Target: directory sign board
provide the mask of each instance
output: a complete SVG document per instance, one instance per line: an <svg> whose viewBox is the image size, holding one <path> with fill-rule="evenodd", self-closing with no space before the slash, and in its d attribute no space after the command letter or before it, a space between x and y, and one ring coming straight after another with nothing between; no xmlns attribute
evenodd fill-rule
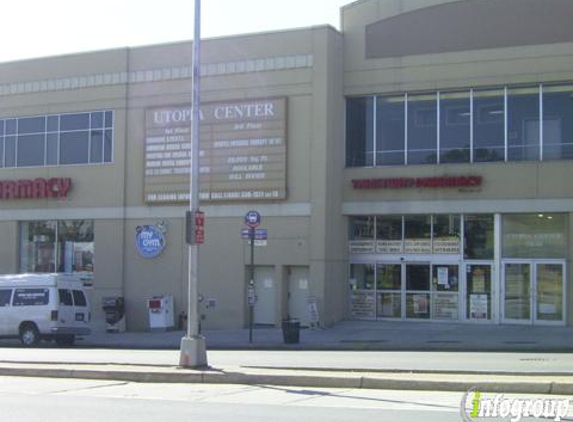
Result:
<svg viewBox="0 0 573 422"><path fill-rule="evenodd" d="M200 200L204 202L240 202L258 200L277 200L286 198L286 146L287 102L286 97L207 103L202 104L200 115L201 121L199 162L200 174ZM191 146L191 111L187 104L146 109L145 154L144 166L145 170L144 194L146 203L180 203L189 201L189 189Z"/></svg>

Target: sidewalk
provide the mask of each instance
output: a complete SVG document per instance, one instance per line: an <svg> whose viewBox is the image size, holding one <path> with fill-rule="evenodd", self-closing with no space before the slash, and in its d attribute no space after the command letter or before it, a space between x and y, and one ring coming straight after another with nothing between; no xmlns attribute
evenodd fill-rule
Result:
<svg viewBox="0 0 573 422"><path fill-rule="evenodd" d="M492 326L481 325L346 321L324 330L302 330L299 344L284 344L281 329L254 329L254 343L248 344L248 330L210 330L205 332L208 350L234 357L213 368L187 369L175 366L177 351L184 333L180 331L111 333L97 332L78 342L78 348L61 350L4 349L0 364L0 375L100 379L140 382L262 384L308 387L397 389L401 390L468 391L471 387L486 392L573 395L573 342L573 327ZM146 356L155 353L168 353L170 358L153 365L134 358L137 353ZM244 350L252 354L264 349L252 364L245 364L245 355L224 350ZM112 352L132 357L124 361L109 359L102 349L127 349ZM342 364L336 364L336 358L342 351L362 351ZM287 354L278 360L265 359L278 353ZM497 353L488 356L475 356L484 351ZM91 353L102 356L101 360L89 359ZM68 359L67 352L74 353L79 360ZM304 353L314 353L310 360ZM515 364L509 371L507 362ZM346 366L349 361L355 366Z"/></svg>
<svg viewBox="0 0 573 422"><path fill-rule="evenodd" d="M249 334L247 329L230 330L208 330L203 333L207 340L208 350L219 350L359 350L452 351L556 352L573 352L573 327L510 325L463 324L362 321L344 321L325 329L302 329L300 333L300 342L296 344L284 344L281 328L254 328L253 333L253 343L249 343ZM185 333L181 331L169 332L130 332L113 334L102 332L94 333L82 341L78 342L79 346L114 348L151 349L179 349L181 339Z"/></svg>

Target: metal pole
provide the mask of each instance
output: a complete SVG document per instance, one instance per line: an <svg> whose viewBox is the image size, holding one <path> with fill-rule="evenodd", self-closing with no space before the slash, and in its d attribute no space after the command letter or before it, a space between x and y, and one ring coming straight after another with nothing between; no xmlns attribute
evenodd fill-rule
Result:
<svg viewBox="0 0 573 422"><path fill-rule="evenodd" d="M255 297L254 275L255 271L254 262L254 254L255 232L255 228L251 227L249 231L250 247L250 276L249 287L252 289L253 299L249 304L249 343L253 342L254 305Z"/></svg>
<svg viewBox="0 0 573 422"><path fill-rule="evenodd" d="M198 289L199 259L199 245L194 242L189 246L188 302L188 314L187 335L181 341L180 365L186 367L195 367L207 365L205 339L199 335ZM190 210L193 219L195 214L199 209L199 151L200 129L200 54L201 50L200 29L200 10L201 4L200 0L195 0L193 52L192 63L192 90L191 107L192 111L191 128L190 187Z"/></svg>

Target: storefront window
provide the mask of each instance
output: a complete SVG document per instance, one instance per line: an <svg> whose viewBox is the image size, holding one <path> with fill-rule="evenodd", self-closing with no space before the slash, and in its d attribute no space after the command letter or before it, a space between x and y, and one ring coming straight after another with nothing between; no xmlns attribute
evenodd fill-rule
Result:
<svg viewBox="0 0 573 422"><path fill-rule="evenodd" d="M87 286L91 286L93 282L94 260L94 227L93 220L67 220L63 221L37 221L20 223L20 272L62 272L78 274Z"/></svg>
<svg viewBox="0 0 573 422"><path fill-rule="evenodd" d="M408 264L406 267L406 318L421 319L430 319L430 265L426 264Z"/></svg>
<svg viewBox="0 0 573 422"><path fill-rule="evenodd" d="M94 252L94 243L93 222L90 220L74 220L70 221L58 221L58 270L61 272L81 274L86 284L93 284Z"/></svg>
<svg viewBox="0 0 573 422"><path fill-rule="evenodd" d="M573 158L573 86L570 85L566 86L555 86L543 87L543 160L550 160L569 159Z"/></svg>
<svg viewBox="0 0 573 422"><path fill-rule="evenodd" d="M438 254L460 254L460 216L452 214L450 215L435 215L433 218L433 253Z"/></svg>
<svg viewBox="0 0 573 422"><path fill-rule="evenodd" d="M464 218L464 236L465 240L464 251L464 257L467 259L493 259L494 255L494 220L493 215L466 215Z"/></svg>
<svg viewBox="0 0 573 422"><path fill-rule="evenodd" d="M405 116L404 95L397 97L378 97L376 105L376 165L403 165L405 158L404 150L405 138Z"/></svg>
<svg viewBox="0 0 573 422"><path fill-rule="evenodd" d="M350 307L351 313L354 318L375 318L376 300L374 288L375 286L374 265L368 264L350 264L350 274L349 285L351 293L350 296Z"/></svg>
<svg viewBox="0 0 573 422"><path fill-rule="evenodd" d="M373 166L374 160L374 138L373 121L374 117L372 97L365 97L361 98L348 98L346 102L346 163L347 167L366 167Z"/></svg>
<svg viewBox="0 0 573 422"><path fill-rule="evenodd" d="M31 272L56 272L56 255L55 251L56 225L56 221L35 221L20 223L20 272L24 273Z"/></svg>
<svg viewBox="0 0 573 422"><path fill-rule="evenodd" d="M566 234L566 214L546 214L540 213L535 214L504 215L502 233L503 233L502 252L504 258L526 258L530 259L539 258L565 258L567 249Z"/></svg>
<svg viewBox="0 0 573 422"><path fill-rule="evenodd" d="M349 248L351 253L374 253L375 251L374 237L375 231L375 216L355 216L350 218L349 230L350 230L349 239L350 237Z"/></svg>
<svg viewBox="0 0 573 422"><path fill-rule="evenodd" d="M440 95L440 163L451 163L470 162L470 134L471 114L470 95L468 91L460 93L445 93Z"/></svg>
<svg viewBox="0 0 573 422"><path fill-rule="evenodd" d="M539 100L539 90L537 86L534 88L525 88L508 90L508 160L513 161L525 161L538 160L540 151Z"/></svg>
<svg viewBox="0 0 573 422"><path fill-rule="evenodd" d="M408 153L407 164L433 164L437 162L437 94L429 94L427 95L412 95L408 97L408 133L407 137L408 147Z"/></svg>
<svg viewBox="0 0 573 422"><path fill-rule="evenodd" d="M505 140L504 117L505 113L504 96L504 90L489 90L487 91L474 91L473 118L473 147L474 145L473 158L473 162L482 162L503 161L505 156Z"/></svg>
<svg viewBox="0 0 573 422"><path fill-rule="evenodd" d="M427 254L431 253L431 215L415 216L405 216L405 253L418 254Z"/></svg>
<svg viewBox="0 0 573 422"><path fill-rule="evenodd" d="M376 252L380 254L397 254L402 253L402 240L403 236L402 229L402 216L378 216L376 219Z"/></svg>

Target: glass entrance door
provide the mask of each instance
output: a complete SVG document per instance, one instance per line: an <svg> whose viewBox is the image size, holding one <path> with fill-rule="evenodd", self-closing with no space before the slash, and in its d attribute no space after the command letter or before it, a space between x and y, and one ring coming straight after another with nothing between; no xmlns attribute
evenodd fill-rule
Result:
<svg viewBox="0 0 573 422"><path fill-rule="evenodd" d="M548 323L560 323L564 322L564 265L561 263L538 263L536 266L536 274L535 282L536 286L535 317L536 321Z"/></svg>
<svg viewBox="0 0 573 422"><path fill-rule="evenodd" d="M531 310L532 306L532 264L525 262L512 262L504 264L504 289L503 300L504 320L508 322L516 322L531 323L532 319L532 314Z"/></svg>
<svg viewBox="0 0 573 422"><path fill-rule="evenodd" d="M466 287L465 291L466 299L466 319L472 321L492 321L492 264L486 263L466 264Z"/></svg>
<svg viewBox="0 0 573 422"><path fill-rule="evenodd" d="M505 322L537 324L564 324L564 262L529 261L527 262L505 262L503 266L504 270L503 281L503 318Z"/></svg>

